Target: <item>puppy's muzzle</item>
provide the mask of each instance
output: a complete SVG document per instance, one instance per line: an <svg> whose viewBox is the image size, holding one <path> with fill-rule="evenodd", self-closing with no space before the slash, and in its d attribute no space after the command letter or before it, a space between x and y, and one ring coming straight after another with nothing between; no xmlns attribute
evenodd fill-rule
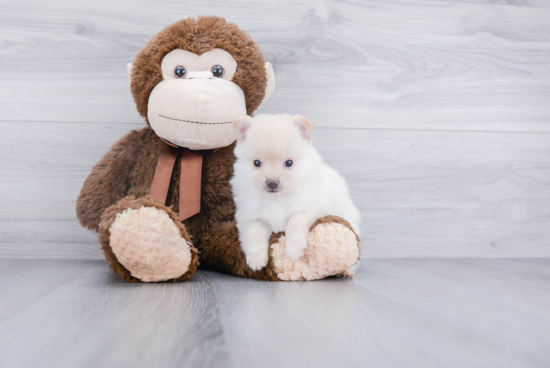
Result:
<svg viewBox="0 0 550 368"><path fill-rule="evenodd" d="M279 181L277 180L273 180L270 179L266 180L266 185L270 193L271 192L276 192L279 185Z"/></svg>

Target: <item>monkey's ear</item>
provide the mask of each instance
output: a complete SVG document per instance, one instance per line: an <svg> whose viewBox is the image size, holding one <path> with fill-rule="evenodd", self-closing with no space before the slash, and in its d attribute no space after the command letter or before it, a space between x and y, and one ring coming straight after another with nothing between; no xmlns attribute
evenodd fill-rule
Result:
<svg viewBox="0 0 550 368"><path fill-rule="evenodd" d="M291 118L292 123L296 125L302 137L309 141L311 140L313 131L313 124L307 120L307 119L302 116L298 115L296 115Z"/></svg>
<svg viewBox="0 0 550 368"><path fill-rule="evenodd" d="M235 120L234 121L234 128L237 138L238 141L241 141L245 139L248 131L252 123L252 119L250 116L246 115L242 117Z"/></svg>
<svg viewBox="0 0 550 368"><path fill-rule="evenodd" d="M128 79L131 83L131 74L133 66L132 63L128 63L130 64L127 64L127 73Z"/></svg>
<svg viewBox="0 0 550 368"><path fill-rule="evenodd" d="M274 90L275 86L275 78L272 66L269 62L265 62L265 66L267 77L267 84L264 97L262 101L262 103L268 99Z"/></svg>

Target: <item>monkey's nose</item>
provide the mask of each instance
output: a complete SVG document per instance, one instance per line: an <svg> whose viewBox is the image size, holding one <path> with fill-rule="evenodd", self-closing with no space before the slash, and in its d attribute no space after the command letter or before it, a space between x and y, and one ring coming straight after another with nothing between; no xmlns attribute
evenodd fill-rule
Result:
<svg viewBox="0 0 550 368"><path fill-rule="evenodd" d="M278 180L274 180L268 179L267 181L266 179L266 184L269 189L273 190L277 188L279 183L279 181Z"/></svg>
<svg viewBox="0 0 550 368"><path fill-rule="evenodd" d="M189 73L188 71L187 79L213 79L214 77L211 71L190 71Z"/></svg>

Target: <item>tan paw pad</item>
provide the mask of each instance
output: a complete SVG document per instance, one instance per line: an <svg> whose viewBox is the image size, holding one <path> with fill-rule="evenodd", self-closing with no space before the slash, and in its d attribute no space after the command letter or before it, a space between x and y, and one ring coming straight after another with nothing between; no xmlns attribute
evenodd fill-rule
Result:
<svg viewBox="0 0 550 368"><path fill-rule="evenodd" d="M119 262L135 277L145 282L165 281L176 278L184 274L189 268L191 257L190 246L182 236L178 228L166 212L153 207L142 207L138 209L128 209L118 215L110 228L110 245Z"/></svg>

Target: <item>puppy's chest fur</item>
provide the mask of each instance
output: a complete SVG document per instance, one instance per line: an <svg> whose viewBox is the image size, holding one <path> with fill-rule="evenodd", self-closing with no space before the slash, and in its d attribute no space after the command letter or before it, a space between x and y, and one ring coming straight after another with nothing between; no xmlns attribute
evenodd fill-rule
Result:
<svg viewBox="0 0 550 368"><path fill-rule="evenodd" d="M269 195L264 195L259 198L256 198L259 211L259 219L270 227L273 232L278 232L285 231L286 226L289 219L293 214L303 210L307 206L296 194L291 192L284 196Z"/></svg>

